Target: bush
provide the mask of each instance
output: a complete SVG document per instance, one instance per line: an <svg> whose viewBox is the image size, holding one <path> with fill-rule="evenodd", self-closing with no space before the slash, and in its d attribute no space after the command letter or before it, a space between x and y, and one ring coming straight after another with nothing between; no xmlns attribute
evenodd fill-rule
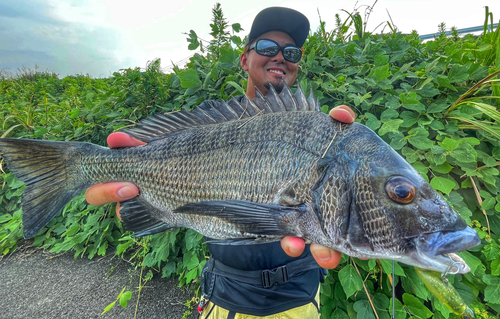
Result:
<svg viewBox="0 0 500 319"><path fill-rule="evenodd" d="M405 35L396 32L380 35L359 32L347 39L346 22L331 32L325 32L324 25L308 38L297 81L306 91L311 87L325 112L338 104L347 104L354 108L360 122L371 128L407 159L481 236L482 245L460 254L473 270L468 274L451 276L451 282L478 317L498 317L500 313L500 203L498 167L500 163L499 121L500 91L498 87L499 55L499 30L486 32L481 36L442 36L422 44L416 33ZM47 73L0 78L0 119L2 136L57 140L80 140L105 145L106 136L120 128L129 127L153 113L194 107L207 99L225 99L242 94L246 86L246 76L238 65L243 39L234 34L241 30L238 24L232 24L233 36L226 30L229 26L217 5L214 9L213 40L203 55L195 54L184 69L174 68L172 75L160 72L160 60L151 61L143 72L139 68L120 71L105 79L94 79L84 76L71 76L59 79ZM112 246L118 255L129 253L137 264L149 267L163 276L180 275L180 285L197 282L208 253L200 235L190 230L176 230L133 240L115 217L113 204L97 207L86 204L83 194L75 199L35 237L33 245L43 247L53 252L73 250L76 257L102 255ZM374 317L371 302L379 317L389 318L392 279L390 263L384 260L363 261L344 256L338 268L330 271L321 290L322 317ZM412 267L396 264L396 309L399 319L413 315L452 318L456 317L425 288ZM3 167L0 214L0 250L4 255L14 250L22 237L20 199L25 186ZM190 48L203 47L195 32L190 31Z"/></svg>

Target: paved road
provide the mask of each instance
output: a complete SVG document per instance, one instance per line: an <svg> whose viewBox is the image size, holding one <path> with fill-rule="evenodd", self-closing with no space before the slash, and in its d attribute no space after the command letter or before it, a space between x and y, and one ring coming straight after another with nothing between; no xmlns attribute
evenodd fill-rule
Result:
<svg viewBox="0 0 500 319"><path fill-rule="evenodd" d="M127 308L122 308L117 302L114 308L104 315L100 316L105 307L114 301L125 285L130 290L137 290L139 273L128 263L117 257L113 258L113 254L103 257L98 256L91 260L84 258L74 259L71 252L61 255L57 255L32 248L28 248L3 257L0 261L0 291L1 301L0 318L10 319L45 318L67 318L76 319L101 318L105 319L116 318L134 318L135 306L138 293L134 293ZM193 292L185 288L177 288L178 283L176 279L162 279L156 276L142 290L138 309L137 318L147 318L180 319L188 308L183 303L192 298ZM187 318L193 319L197 316L193 314ZM113 271L109 274L113 266Z"/></svg>

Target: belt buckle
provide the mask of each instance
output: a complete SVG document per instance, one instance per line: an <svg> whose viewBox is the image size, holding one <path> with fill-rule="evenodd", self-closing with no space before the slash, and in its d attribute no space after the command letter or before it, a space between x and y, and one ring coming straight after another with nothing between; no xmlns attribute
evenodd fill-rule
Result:
<svg viewBox="0 0 500 319"><path fill-rule="evenodd" d="M275 284L283 284L289 281L288 271L286 265L284 265L272 270L263 270L261 276L262 280L262 284L264 288L269 288L273 286Z"/></svg>

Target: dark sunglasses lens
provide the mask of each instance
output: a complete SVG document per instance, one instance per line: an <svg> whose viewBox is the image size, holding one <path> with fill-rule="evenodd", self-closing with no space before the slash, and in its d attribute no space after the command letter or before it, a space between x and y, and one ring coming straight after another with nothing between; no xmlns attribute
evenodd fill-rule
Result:
<svg viewBox="0 0 500 319"><path fill-rule="evenodd" d="M256 52L262 55L269 56L275 56L279 51L277 44L271 41L267 40L259 40L257 43L256 48Z"/></svg>
<svg viewBox="0 0 500 319"><path fill-rule="evenodd" d="M295 47L285 47L283 51L284 58L289 61L294 63L299 62L302 56L302 51L299 49Z"/></svg>

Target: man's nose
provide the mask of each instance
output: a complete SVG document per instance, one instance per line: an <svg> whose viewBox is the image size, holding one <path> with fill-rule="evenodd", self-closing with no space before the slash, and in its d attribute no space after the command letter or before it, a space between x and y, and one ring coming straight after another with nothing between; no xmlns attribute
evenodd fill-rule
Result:
<svg viewBox="0 0 500 319"><path fill-rule="evenodd" d="M272 61L278 62L281 63L285 62L285 60L281 49L277 54L277 55L273 57Z"/></svg>

